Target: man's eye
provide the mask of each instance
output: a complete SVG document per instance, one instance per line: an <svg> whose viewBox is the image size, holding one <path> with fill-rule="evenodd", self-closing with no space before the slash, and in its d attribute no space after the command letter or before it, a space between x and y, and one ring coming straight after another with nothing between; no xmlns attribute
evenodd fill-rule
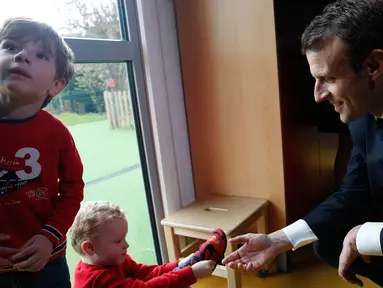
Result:
<svg viewBox="0 0 383 288"><path fill-rule="evenodd" d="M336 77L325 77L325 82L330 83L334 83L336 79L334 78Z"/></svg>

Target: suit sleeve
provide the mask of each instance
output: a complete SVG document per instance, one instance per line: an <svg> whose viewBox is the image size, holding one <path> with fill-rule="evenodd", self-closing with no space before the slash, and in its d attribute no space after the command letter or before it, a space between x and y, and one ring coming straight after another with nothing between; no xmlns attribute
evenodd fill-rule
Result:
<svg viewBox="0 0 383 288"><path fill-rule="evenodd" d="M67 128L63 125L62 134L63 132L59 158L59 183L59 195L53 215L48 220L44 226L40 231L41 234L47 237L56 245L61 242L63 238L72 224L77 213L80 207L80 204L83 199L84 182L82 178L83 172L83 166L73 138Z"/></svg>
<svg viewBox="0 0 383 288"><path fill-rule="evenodd" d="M335 231L342 227L358 223L360 220L360 215L367 216L372 198L370 193L368 176L367 165L359 150L356 146L353 146L347 168L347 172L342 185L340 189L325 201L319 205L305 217L303 218L307 223L315 235L320 239L327 236L330 231Z"/></svg>

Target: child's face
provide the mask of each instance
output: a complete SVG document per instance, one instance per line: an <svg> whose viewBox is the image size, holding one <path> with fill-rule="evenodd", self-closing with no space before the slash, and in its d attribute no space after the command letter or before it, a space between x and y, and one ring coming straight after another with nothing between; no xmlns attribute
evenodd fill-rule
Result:
<svg viewBox="0 0 383 288"><path fill-rule="evenodd" d="M55 80L56 70L56 64L55 55L53 49L44 46L42 42L32 40L27 42L8 39L5 39L0 42L0 78L1 84L10 91L12 97L16 98L19 107L29 105L41 105L48 95L55 96L65 87L65 80Z"/></svg>
<svg viewBox="0 0 383 288"><path fill-rule="evenodd" d="M99 265L104 265L108 266L115 265L119 265L124 262L126 253L129 246L125 238L127 234L128 230L128 224L126 219L115 219L102 227L98 237L97 237L93 243L95 255L94 254L95 262Z"/></svg>

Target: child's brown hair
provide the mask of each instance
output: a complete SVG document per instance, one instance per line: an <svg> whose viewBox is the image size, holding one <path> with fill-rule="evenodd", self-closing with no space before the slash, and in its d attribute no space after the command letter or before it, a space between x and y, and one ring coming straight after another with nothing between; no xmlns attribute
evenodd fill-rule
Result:
<svg viewBox="0 0 383 288"><path fill-rule="evenodd" d="M41 41L45 48L52 50L55 56L56 64L56 72L55 79L64 79L66 84L73 78L74 72L74 56L73 52L60 35L49 25L29 18L19 17L15 18L11 18L5 21L0 29L0 42L7 39L18 41L26 41L36 40ZM43 104L42 108L46 107L53 97L48 96Z"/></svg>

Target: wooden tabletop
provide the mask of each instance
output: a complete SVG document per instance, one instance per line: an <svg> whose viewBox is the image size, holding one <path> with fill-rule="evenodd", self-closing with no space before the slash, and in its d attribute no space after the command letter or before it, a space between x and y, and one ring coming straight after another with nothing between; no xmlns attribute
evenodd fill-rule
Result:
<svg viewBox="0 0 383 288"><path fill-rule="evenodd" d="M240 225L261 210L268 202L263 199L252 198L215 195L209 195L203 200L197 201L185 207L170 215L161 221L161 225L177 228L191 229L197 231L206 232L210 232L217 228L219 228L229 235Z"/></svg>

